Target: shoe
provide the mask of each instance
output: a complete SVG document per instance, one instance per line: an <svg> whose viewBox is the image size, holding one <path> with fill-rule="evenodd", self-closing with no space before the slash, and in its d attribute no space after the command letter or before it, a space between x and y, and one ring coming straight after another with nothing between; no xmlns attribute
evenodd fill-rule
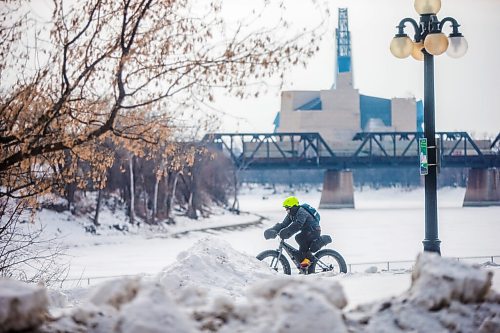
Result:
<svg viewBox="0 0 500 333"><path fill-rule="evenodd" d="M308 268L310 266L311 262L308 258L305 258L300 264L301 268Z"/></svg>

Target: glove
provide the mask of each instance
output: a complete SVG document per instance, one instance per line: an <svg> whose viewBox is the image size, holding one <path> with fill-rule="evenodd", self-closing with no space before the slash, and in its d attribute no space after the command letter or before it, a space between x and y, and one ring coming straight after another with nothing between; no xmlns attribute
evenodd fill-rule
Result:
<svg viewBox="0 0 500 333"><path fill-rule="evenodd" d="M280 238L285 239L287 239L291 237L293 233L289 232L291 231L287 229L289 228L284 228L286 229L282 229L279 233Z"/></svg>
<svg viewBox="0 0 500 333"><path fill-rule="evenodd" d="M264 235L265 239L272 239L276 238L277 234L276 230L275 230L271 228L272 229L267 229L264 231Z"/></svg>

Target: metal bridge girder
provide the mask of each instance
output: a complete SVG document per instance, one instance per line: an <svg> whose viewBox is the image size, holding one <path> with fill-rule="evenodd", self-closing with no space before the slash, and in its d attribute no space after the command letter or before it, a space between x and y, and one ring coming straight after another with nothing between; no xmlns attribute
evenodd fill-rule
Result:
<svg viewBox="0 0 500 333"><path fill-rule="evenodd" d="M238 167L247 168L304 168L335 169L398 166L418 166L418 138L424 137L422 132L360 132L353 137L352 141L360 141L359 145L346 155L345 151L341 154L334 152L342 147L330 147L319 133L215 133L206 135L203 140L204 144L212 145L224 151ZM441 167L470 167L483 168L500 167L500 151L493 149L500 139L500 133L496 138L490 149L482 150L466 132L436 132L436 147Z"/></svg>

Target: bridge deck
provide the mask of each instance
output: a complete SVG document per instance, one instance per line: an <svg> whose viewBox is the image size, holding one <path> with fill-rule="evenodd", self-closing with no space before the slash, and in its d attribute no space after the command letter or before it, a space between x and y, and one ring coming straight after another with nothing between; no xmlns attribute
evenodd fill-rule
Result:
<svg viewBox="0 0 500 333"><path fill-rule="evenodd" d="M216 133L205 136L204 143L221 150L230 157L238 167L249 169L276 168L317 169L348 169L359 168L415 166L419 165L418 139L424 136L422 132L362 132L355 135L351 141L347 142L328 143L317 133ZM500 133L494 141L483 140L473 141L466 132L437 132L436 136L437 140L437 153L439 157L440 167L453 167L486 168L500 167ZM434 150L429 146L429 153Z"/></svg>

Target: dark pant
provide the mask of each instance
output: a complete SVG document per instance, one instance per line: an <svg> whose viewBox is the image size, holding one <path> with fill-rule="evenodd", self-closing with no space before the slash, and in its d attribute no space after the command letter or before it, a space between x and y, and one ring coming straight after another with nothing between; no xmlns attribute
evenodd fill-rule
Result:
<svg viewBox="0 0 500 333"><path fill-rule="evenodd" d="M311 259L311 254L309 250L312 241L320 237L321 233L321 231L318 227L318 230L306 231L302 231L298 234L295 237L295 239L299 245L299 260L301 261L307 257L307 258Z"/></svg>

